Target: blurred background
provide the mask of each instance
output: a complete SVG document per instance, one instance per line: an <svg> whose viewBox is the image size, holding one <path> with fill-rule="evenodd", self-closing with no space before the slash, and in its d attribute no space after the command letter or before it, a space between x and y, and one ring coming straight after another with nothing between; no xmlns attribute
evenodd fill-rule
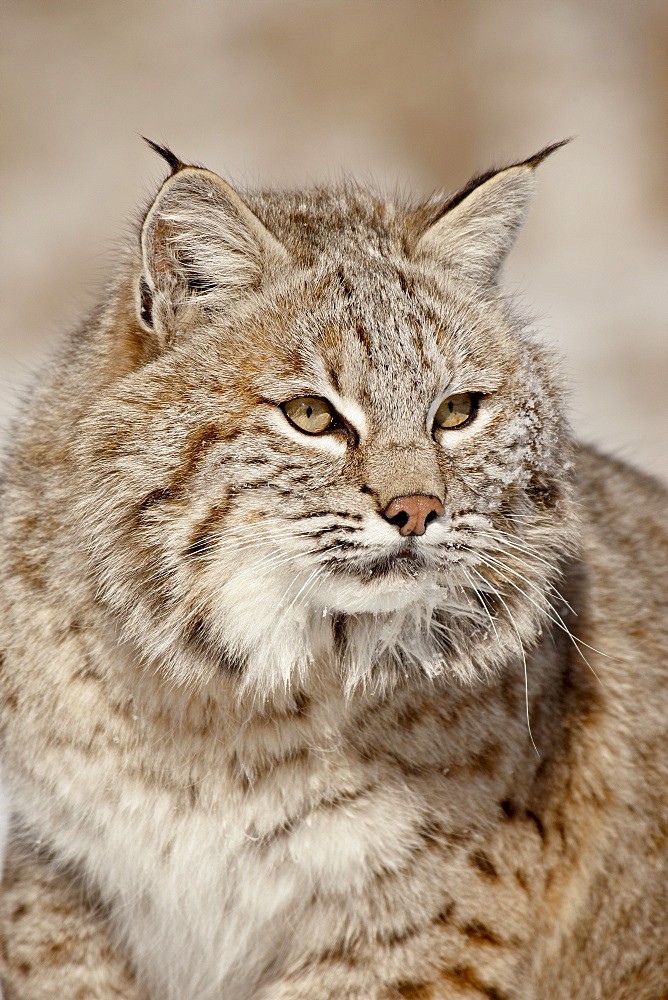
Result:
<svg viewBox="0 0 668 1000"><path fill-rule="evenodd" d="M505 280L534 312L546 338L566 356L572 393L572 420L579 436L668 479L668 335L667 246L668 8L662 0L267 0L2 0L1 174L2 217L0 426L6 427L22 386L63 331L92 304L113 259L113 250L166 171L140 139L140 133L168 143L183 159L200 162L238 184L302 185L348 174L422 194L457 188L478 171L527 157L546 144L573 134L577 140L542 165L533 213L508 268Z"/></svg>

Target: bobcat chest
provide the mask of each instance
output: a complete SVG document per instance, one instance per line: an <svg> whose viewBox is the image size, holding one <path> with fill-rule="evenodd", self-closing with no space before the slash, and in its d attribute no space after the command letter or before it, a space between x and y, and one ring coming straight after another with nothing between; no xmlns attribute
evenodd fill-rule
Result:
<svg viewBox="0 0 668 1000"><path fill-rule="evenodd" d="M119 930L157 996L200 999L222 995L243 998L262 977L263 970L295 953L295 941L304 956L321 947L350 917L341 901L358 897L373 870L401 864L410 850L413 821L406 792L378 787L368 780L333 782L327 761L307 776L293 769L248 789L243 796L226 789L219 775L210 774L188 807L169 808L158 798L139 815L132 831L119 827L115 852L123 859L115 892L121 903L117 911Z"/></svg>

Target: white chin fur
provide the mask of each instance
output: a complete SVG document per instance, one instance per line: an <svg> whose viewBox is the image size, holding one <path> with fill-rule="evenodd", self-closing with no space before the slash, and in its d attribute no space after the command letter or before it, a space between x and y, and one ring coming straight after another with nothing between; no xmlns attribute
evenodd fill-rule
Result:
<svg viewBox="0 0 668 1000"><path fill-rule="evenodd" d="M215 596L209 603L214 627L230 652L245 663L244 687L261 695L287 689L311 670L314 657L328 656L332 640L331 623L333 614L342 613L358 617L358 632L346 671L352 684L362 681L372 667L379 647L387 648L399 640L406 614L422 621L443 598L443 592L429 575L416 579L387 575L364 582L351 577L322 575L302 569L297 571L293 561L276 565L259 558L242 569L227 567L229 575L223 584L211 588ZM398 617L388 622L387 614Z"/></svg>
<svg viewBox="0 0 668 1000"><path fill-rule="evenodd" d="M398 577L385 576L380 578L362 582L354 579L328 578L321 581L311 601L320 604L323 610L349 614L372 613L385 613L403 610L409 606L418 603L434 603L438 588L430 579L409 580Z"/></svg>

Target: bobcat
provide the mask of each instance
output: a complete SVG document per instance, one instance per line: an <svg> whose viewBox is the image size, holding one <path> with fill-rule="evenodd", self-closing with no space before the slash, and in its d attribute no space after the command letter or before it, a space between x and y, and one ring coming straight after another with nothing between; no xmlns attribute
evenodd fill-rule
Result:
<svg viewBox="0 0 668 1000"><path fill-rule="evenodd" d="M498 286L498 273L526 215L537 167L558 143L526 161L479 176L452 197L408 206L354 186L240 196L221 178L156 146L171 168L99 309L70 337L38 383L15 432L5 464L0 545L2 755L12 813L1 912L5 1000L659 1000L668 982L666 591L665 494L655 481L572 441L558 364Z"/></svg>

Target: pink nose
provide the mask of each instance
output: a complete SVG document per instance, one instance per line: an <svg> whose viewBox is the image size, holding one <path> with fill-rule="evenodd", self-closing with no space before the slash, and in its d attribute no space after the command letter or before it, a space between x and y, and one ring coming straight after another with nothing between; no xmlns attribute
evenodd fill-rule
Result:
<svg viewBox="0 0 668 1000"><path fill-rule="evenodd" d="M382 515L391 523L397 526L402 536L424 534L427 526L437 517L443 515L444 507L437 497L422 495L411 495L392 499Z"/></svg>

